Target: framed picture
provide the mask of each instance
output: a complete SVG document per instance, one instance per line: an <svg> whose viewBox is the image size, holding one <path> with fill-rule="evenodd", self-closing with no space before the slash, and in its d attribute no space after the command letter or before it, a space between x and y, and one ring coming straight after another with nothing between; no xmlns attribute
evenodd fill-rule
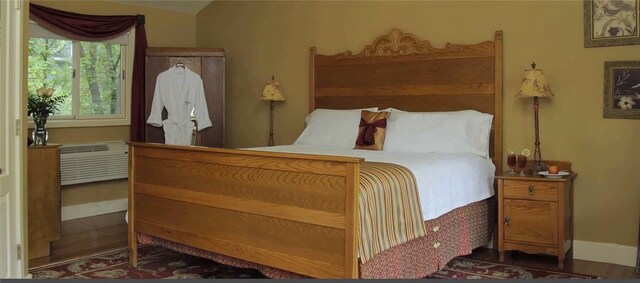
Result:
<svg viewBox="0 0 640 283"><path fill-rule="evenodd" d="M605 76L604 81L604 101L603 118L609 118L634 119L640 119L640 61L612 61L610 62L605 62L604 71Z"/></svg>
<svg viewBox="0 0 640 283"><path fill-rule="evenodd" d="M640 5L637 0L584 0L584 47L597 47L640 44L640 35L638 31L639 20L638 15Z"/></svg>

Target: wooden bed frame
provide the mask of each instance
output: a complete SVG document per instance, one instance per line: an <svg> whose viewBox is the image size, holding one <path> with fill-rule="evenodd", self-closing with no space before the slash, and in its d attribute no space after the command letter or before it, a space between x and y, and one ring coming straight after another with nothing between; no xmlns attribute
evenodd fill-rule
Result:
<svg viewBox="0 0 640 283"><path fill-rule="evenodd" d="M305 275L318 278L359 278L357 248L359 219L357 205L360 163L365 160L358 158L165 145L130 142L129 155L129 245L132 265L137 266L137 232L209 251ZM427 41L420 41L413 35L394 29L379 38L357 55L347 52L329 56L316 54L316 48L310 48L310 110L321 108L343 109L376 106L381 108L392 107L409 111L445 111L473 109L494 115L490 152L497 170L501 169L502 83L502 32L496 32L494 40L472 45L447 44L441 49L432 47Z"/></svg>

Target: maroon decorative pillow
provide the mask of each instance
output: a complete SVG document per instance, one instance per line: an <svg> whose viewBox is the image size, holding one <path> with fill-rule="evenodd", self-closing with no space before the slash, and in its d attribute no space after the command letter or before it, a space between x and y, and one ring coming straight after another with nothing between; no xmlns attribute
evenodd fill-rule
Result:
<svg viewBox="0 0 640 283"><path fill-rule="evenodd" d="M387 118L390 116L391 112L374 112L366 110L362 110L361 113L361 120L360 120L358 137L356 141L355 149L382 150L386 132Z"/></svg>

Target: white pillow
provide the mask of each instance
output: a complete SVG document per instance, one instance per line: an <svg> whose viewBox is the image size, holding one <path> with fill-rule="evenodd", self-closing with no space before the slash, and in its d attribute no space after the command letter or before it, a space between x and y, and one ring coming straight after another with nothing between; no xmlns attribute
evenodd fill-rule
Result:
<svg viewBox="0 0 640 283"><path fill-rule="evenodd" d="M314 145L327 146L338 148L353 149L357 138L361 116L361 110L377 111L377 107L372 108L345 110L323 109L316 109L305 118L306 127L294 144Z"/></svg>
<svg viewBox="0 0 640 283"><path fill-rule="evenodd" d="M470 153L489 158L489 143L491 126L493 115L471 110L451 112L394 112L388 119L385 142L383 151L398 152L415 152L424 153L433 152L456 153Z"/></svg>

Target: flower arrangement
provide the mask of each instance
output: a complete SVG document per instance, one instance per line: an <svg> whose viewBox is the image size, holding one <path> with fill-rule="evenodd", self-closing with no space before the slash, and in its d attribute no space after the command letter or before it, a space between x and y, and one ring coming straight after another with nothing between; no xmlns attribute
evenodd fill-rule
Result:
<svg viewBox="0 0 640 283"><path fill-rule="evenodd" d="M28 115L33 115L35 119L35 117L42 117L46 118L55 111L59 110L59 105L66 99L67 95L61 95L53 96L55 89L42 87L42 88L37 89L36 94L30 93L28 97Z"/></svg>

